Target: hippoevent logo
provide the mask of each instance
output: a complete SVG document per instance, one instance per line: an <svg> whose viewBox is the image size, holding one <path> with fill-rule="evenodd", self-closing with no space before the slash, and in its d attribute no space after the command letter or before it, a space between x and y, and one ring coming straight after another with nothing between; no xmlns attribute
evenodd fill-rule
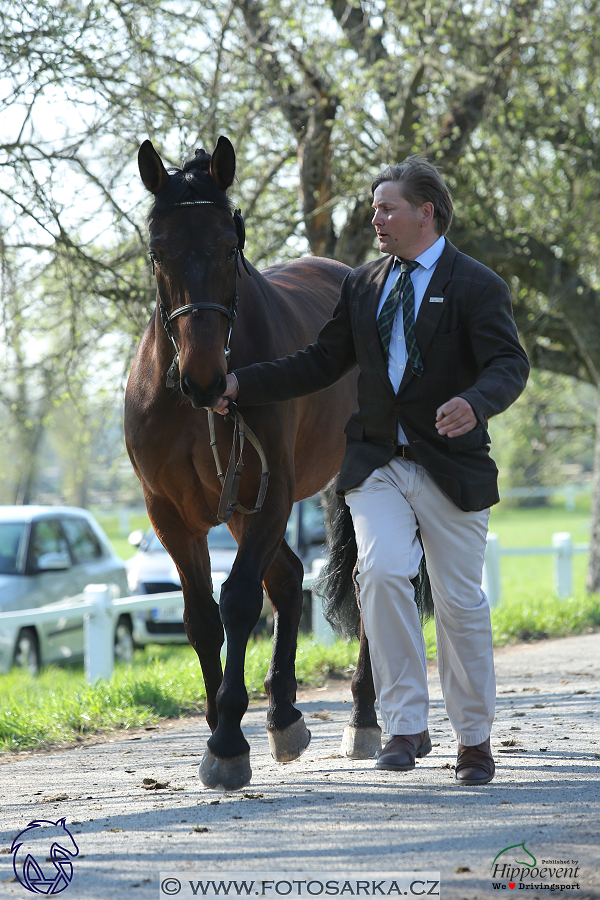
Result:
<svg viewBox="0 0 600 900"><path fill-rule="evenodd" d="M577 860L565 859L543 859L538 863L537 858L522 843L507 847L498 853L491 864L492 887L496 890L521 890L525 889L536 890L563 891L578 890L580 886L578 881L580 868Z"/></svg>
<svg viewBox="0 0 600 900"><path fill-rule="evenodd" d="M71 859L78 856L79 850L73 837L65 824L66 820L63 818L55 822L44 820L31 821L26 828L17 835L12 844L13 867L17 880L30 892L46 895L58 894L67 888L73 877L73 867Z"/></svg>

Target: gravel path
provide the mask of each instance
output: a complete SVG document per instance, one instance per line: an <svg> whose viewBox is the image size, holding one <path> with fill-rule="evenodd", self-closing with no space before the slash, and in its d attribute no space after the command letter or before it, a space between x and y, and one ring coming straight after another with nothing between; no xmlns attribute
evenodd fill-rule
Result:
<svg viewBox="0 0 600 900"><path fill-rule="evenodd" d="M556 883L580 885L560 892L583 900L600 899L600 634L593 634L502 649L497 652L498 704L492 743L497 761L497 776L489 786L460 788L452 781L456 747L451 738L434 667L430 670L432 753L408 773L377 772L370 761L352 761L340 756L338 746L351 705L350 685L346 680L331 679L324 688L300 691L299 703L314 737L302 759L282 767L269 758L264 725L265 701L253 702L243 724L252 749L253 780L246 793L224 794L203 789L197 771L209 731L203 719L192 717L85 741L68 750L0 756L0 899L32 896L14 879L10 849L13 838L33 819L65 820L80 849L73 880L62 896L79 900L160 897L159 871L187 873L326 873L365 876L397 871L441 872L441 896L447 900L483 900L500 890L531 898L546 897L552 892L528 888L492 886L491 867L496 856L507 847L522 844L538 860L577 860L575 878L555 878ZM168 785L160 790L144 790L143 778Z"/></svg>

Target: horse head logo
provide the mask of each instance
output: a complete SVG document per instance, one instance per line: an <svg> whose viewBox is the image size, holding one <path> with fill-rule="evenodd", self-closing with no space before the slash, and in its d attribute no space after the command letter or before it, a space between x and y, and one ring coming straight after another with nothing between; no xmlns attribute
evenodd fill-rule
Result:
<svg viewBox="0 0 600 900"><path fill-rule="evenodd" d="M65 823L65 817L55 822L44 820L37 820L30 822L26 829L20 832L14 840L11 849L13 856L13 867L17 880L28 890L34 893L49 895L61 893L70 883L73 876L73 868L71 859L78 856L79 850ZM46 863L52 863L52 869Z"/></svg>
<svg viewBox="0 0 600 900"><path fill-rule="evenodd" d="M492 868L499 858L505 854L507 854L507 858L502 862L512 862L518 865L530 867L531 868L537 864L536 858L526 849L524 842L510 846L501 851L492 862ZM517 859L524 854L528 857L524 859Z"/></svg>

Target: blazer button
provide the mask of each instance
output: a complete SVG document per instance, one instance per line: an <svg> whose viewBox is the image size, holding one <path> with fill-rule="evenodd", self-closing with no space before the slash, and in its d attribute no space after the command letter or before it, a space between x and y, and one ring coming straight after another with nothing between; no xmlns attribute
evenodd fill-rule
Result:
<svg viewBox="0 0 600 900"><path fill-rule="evenodd" d="M398 405L394 405L394 410L397 411L401 411L402 407L401 404L396 404Z"/></svg>

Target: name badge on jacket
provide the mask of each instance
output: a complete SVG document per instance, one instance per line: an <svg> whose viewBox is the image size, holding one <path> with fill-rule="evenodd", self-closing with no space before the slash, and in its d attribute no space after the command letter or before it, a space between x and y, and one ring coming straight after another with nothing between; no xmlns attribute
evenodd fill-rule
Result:
<svg viewBox="0 0 600 900"><path fill-rule="evenodd" d="M429 298L429 302L432 303L443 303L444 301L444 297L433 297L433 296Z"/></svg>

